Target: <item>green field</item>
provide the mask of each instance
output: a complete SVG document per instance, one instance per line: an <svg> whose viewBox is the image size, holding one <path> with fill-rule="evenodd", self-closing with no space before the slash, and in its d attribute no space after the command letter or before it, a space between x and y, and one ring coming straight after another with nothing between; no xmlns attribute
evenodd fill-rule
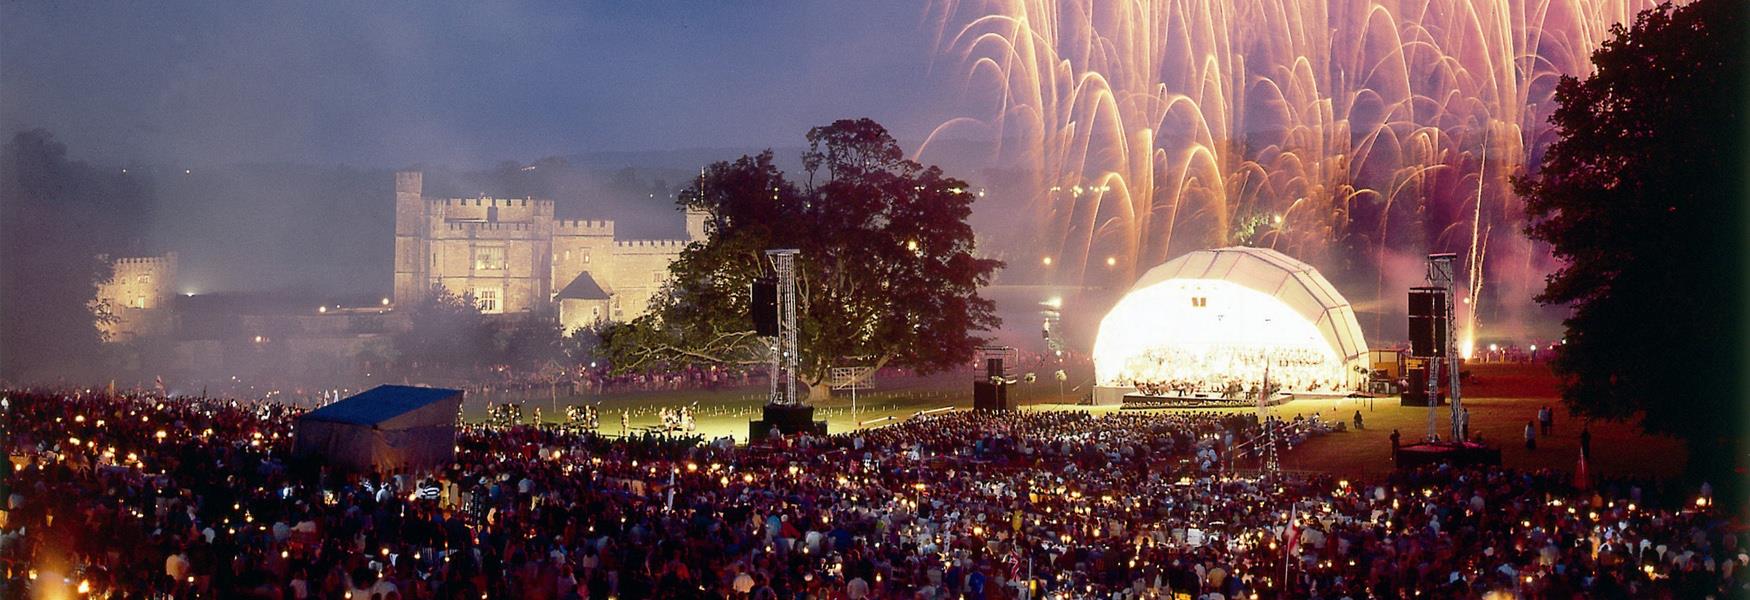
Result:
<svg viewBox="0 0 1750 600"><path fill-rule="evenodd" d="M488 403L521 402L525 419L533 419L533 408L542 408L542 421L552 423L562 421L566 406L588 404L599 405L601 432L618 435L621 411L627 411L630 431L637 432L658 425L660 409L697 405L698 433L711 437L730 435L744 442L750 420L758 418L768 392L764 386L720 390L634 391L569 395L562 390L509 393L470 393L462 414L467 421L484 421ZM837 391L829 401L809 403L816 407L817 417L828 421L829 432L849 431L864 421L876 426L911 417L921 411L945 408L970 408L972 380L968 372L892 380L876 379L873 389L857 391L854 418L850 391ZM1086 391L1092 372L1075 374L1061 387L1044 372L1036 383L1018 383L1010 388L1010 402L1028 409L1073 405Z"/></svg>
<svg viewBox="0 0 1750 600"><path fill-rule="evenodd" d="M1555 378L1542 365L1474 365L1465 388L1465 405L1471 410L1472 430L1503 449L1504 464L1520 468L1573 470L1577 463L1580 422L1561 409ZM767 393L763 386L721 390L637 391L575 396L540 392L469 394L463 414L468 421L484 420L488 402L520 402L526 419L540 406L544 422L559 422L570 404L599 404L602 434L619 435L621 411L629 413L629 431L636 433L658 425L660 409L698 404L697 432L708 437L732 436L745 442L749 421L758 417ZM1400 406L1396 397L1372 399L1299 399L1272 409L1283 417L1319 415L1348 424L1357 410L1361 410L1367 428L1319 436L1281 455L1283 468L1358 475L1381 474L1390 471L1389 434L1397 428L1406 444L1422 438L1427 429L1428 408ZM875 426L902 421L926 410L971 408L972 377L965 372L921 378L875 381L875 389L858 391L855 417L849 393L842 391L826 402L811 402L832 433L851 431L861 423ZM1598 474L1660 476L1679 473L1684 463L1684 449L1676 440L1641 435L1631 423L1592 423L1594 458L1591 471ZM1060 394L1058 384L1043 372L1036 383L1019 383L1011 388L1011 401L1024 410L1066 409L1105 412L1114 408L1074 406L1087 391L1090 373L1073 373ZM1521 430L1543 404L1557 409L1555 435L1539 439L1537 450L1524 450ZM1438 430L1444 435L1448 426L1447 408L1438 408Z"/></svg>

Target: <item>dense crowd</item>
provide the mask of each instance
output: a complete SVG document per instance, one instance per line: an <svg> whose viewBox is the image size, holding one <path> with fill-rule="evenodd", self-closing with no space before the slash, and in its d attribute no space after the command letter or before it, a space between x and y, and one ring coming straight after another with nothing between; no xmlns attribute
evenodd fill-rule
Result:
<svg viewBox="0 0 1750 600"><path fill-rule="evenodd" d="M752 446L680 437L610 438L553 429L462 427L454 464L431 473L346 474L302 462L289 455L295 408L280 405L67 392L11 392L2 403L7 499L0 542L7 598L82 593L105 597L344 598L730 598L1305 597L1475 597L1500 591L1532 597L1743 597L1750 582L1742 532L1693 496L1623 484L1579 492L1557 473L1442 468L1411 471L1368 483L1315 476L1260 478L1223 469L1225 453L1254 437L1259 425L1252 417L1210 414L1044 412L946 413L855 433Z"/></svg>

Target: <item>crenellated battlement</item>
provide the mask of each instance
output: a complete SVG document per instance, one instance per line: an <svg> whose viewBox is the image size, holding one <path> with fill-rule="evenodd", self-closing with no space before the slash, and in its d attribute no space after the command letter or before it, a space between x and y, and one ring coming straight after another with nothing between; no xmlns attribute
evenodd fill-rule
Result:
<svg viewBox="0 0 1750 600"><path fill-rule="evenodd" d="M484 231L530 231L536 228L534 224L526 222L497 222L475 221L452 221L444 223L450 231L463 231L467 230Z"/></svg>
<svg viewBox="0 0 1750 600"><path fill-rule="evenodd" d="M622 249L635 250L639 249L652 250L680 250L685 248L690 242L686 240L665 240L616 240L614 244L616 249Z"/></svg>
<svg viewBox="0 0 1750 600"><path fill-rule="evenodd" d="M554 234L569 236L613 236L615 229L615 222L611 220L584 220L563 219L554 221Z"/></svg>
<svg viewBox="0 0 1750 600"><path fill-rule="evenodd" d="M120 265L160 266L169 266L173 261L173 259L162 257L129 257L113 259L113 264Z"/></svg>
<svg viewBox="0 0 1750 600"><path fill-rule="evenodd" d="M131 269L174 269L177 264L177 252L168 252L162 255L138 257L111 257L107 255L100 255L99 258L117 267L127 267Z"/></svg>
<svg viewBox="0 0 1750 600"><path fill-rule="evenodd" d="M519 198L497 198L485 196L474 198L426 198L427 202L434 206L465 206L510 208L515 207L551 207L555 201L548 199L535 199L531 197Z"/></svg>

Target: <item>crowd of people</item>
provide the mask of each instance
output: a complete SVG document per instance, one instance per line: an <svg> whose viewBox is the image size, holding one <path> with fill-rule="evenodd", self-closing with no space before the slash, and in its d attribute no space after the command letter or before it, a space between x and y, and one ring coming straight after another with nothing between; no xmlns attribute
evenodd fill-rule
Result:
<svg viewBox="0 0 1750 600"><path fill-rule="evenodd" d="M1560 473L1430 467L1363 483L1316 475L1272 476L1226 469L1223 454L1259 432L1255 417L1212 413L954 412L919 417L886 427L749 446L682 436L610 437L556 428L462 426L453 463L433 472L342 473L290 455L297 408L279 404L112 395L99 391L8 391L0 404L7 500L0 524L5 597L393 598L802 598L1475 597L1499 591L1533 597L1743 597L1750 582L1744 535L1702 498L1625 484L1576 491Z"/></svg>

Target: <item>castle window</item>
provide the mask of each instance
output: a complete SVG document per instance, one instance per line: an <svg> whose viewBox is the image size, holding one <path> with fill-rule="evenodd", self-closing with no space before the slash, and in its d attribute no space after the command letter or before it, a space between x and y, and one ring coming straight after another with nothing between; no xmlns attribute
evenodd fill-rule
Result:
<svg viewBox="0 0 1750 600"><path fill-rule="evenodd" d="M587 264L591 262L591 255L587 252L582 253L582 261Z"/></svg>
<svg viewBox="0 0 1750 600"><path fill-rule="evenodd" d="M563 262L568 263L571 261L571 250L565 250L563 254Z"/></svg>
<svg viewBox="0 0 1750 600"><path fill-rule="evenodd" d="M498 314L503 312L503 307L501 303L501 289L497 287L477 287L472 290L472 294L479 309L483 314Z"/></svg>
<svg viewBox="0 0 1750 600"><path fill-rule="evenodd" d="M503 246L474 247L474 269L478 271L501 271L505 269L507 263L506 250Z"/></svg>
<svg viewBox="0 0 1750 600"><path fill-rule="evenodd" d="M146 297L142 295L143 296L136 296L131 304L132 308L145 308L146 302Z"/></svg>
<svg viewBox="0 0 1750 600"><path fill-rule="evenodd" d="M142 274L137 276L136 281L139 284L151 284L151 274Z"/></svg>

